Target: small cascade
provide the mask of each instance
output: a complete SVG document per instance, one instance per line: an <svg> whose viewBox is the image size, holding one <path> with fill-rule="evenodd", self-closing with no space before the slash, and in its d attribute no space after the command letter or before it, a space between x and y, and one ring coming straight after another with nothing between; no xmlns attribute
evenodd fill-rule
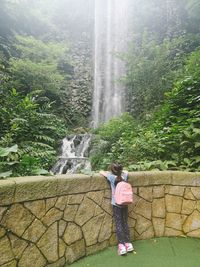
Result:
<svg viewBox="0 0 200 267"><path fill-rule="evenodd" d="M90 144L91 136L90 134L80 134L78 135L70 136L63 139L62 144L62 153L54 167L53 166L52 171L55 175L56 174L77 173L78 171L83 170L91 170L91 167L90 162L88 158L89 154L88 152Z"/></svg>

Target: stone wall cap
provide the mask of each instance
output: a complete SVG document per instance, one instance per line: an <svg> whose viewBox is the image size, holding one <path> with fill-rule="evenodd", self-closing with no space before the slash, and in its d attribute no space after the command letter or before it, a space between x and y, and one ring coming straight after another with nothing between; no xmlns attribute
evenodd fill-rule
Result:
<svg viewBox="0 0 200 267"><path fill-rule="evenodd" d="M24 177L20 177L10 178L10 180L15 182L16 184L23 183L35 182L37 183L41 181L46 181L50 180L55 179L55 176L22 176Z"/></svg>
<svg viewBox="0 0 200 267"><path fill-rule="evenodd" d="M86 193L90 191L95 191L109 189L109 185L105 178L98 173L91 173L91 175L79 174L71 174L48 176L33 176L10 178L6 180L0 180L0 206L4 205L8 205L12 203L16 203L33 200L48 198L64 195L74 194L81 193ZM129 181L133 186L138 187L142 186L165 185L195 186L200 186L200 172L167 171L144 171L140 172L129 172Z"/></svg>
<svg viewBox="0 0 200 267"><path fill-rule="evenodd" d="M91 175L79 174L63 174L59 175L55 175L54 177L60 179L87 179L91 177Z"/></svg>

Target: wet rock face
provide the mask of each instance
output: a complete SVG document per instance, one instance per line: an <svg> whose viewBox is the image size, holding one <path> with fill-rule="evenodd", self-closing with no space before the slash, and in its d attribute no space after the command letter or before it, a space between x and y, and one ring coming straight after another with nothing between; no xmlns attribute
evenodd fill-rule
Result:
<svg viewBox="0 0 200 267"><path fill-rule="evenodd" d="M79 146L82 140L83 136L84 135L77 135L75 139L74 140L74 145L75 147Z"/></svg>
<svg viewBox="0 0 200 267"><path fill-rule="evenodd" d="M0 266L63 266L85 256L98 251L116 243L115 227L111 207L111 195L108 183L104 178L96 174L92 177L80 175L63 176L62 178L52 177L39 177L15 178L8 181L0 181ZM128 221L132 240L166 236L178 236L182 235L194 237L200 237L200 174L149 172L144 173L130 173L129 180L133 186L134 196L134 203L129 206L129 217Z"/></svg>

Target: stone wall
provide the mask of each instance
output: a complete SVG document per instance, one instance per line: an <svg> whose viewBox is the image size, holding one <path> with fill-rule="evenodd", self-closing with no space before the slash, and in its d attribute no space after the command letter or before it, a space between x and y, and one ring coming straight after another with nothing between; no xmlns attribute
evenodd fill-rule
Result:
<svg viewBox="0 0 200 267"><path fill-rule="evenodd" d="M8 267L15 266L24 267L63 266L87 255L116 244L115 229L113 222L109 186L105 179L96 174L91 177L83 175L65 175L53 177L31 177L15 178L0 181L0 266ZM143 239L164 236L178 236L182 235L194 237L200 237L200 173L172 172L136 172L129 175L129 179L134 189L134 203L129 208L129 223L132 239Z"/></svg>

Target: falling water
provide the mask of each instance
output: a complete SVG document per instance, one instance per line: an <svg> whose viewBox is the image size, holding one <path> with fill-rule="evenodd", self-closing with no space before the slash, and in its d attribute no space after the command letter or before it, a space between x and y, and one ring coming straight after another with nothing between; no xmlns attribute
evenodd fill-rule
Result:
<svg viewBox="0 0 200 267"><path fill-rule="evenodd" d="M125 95L125 87L118 81L125 73L125 67L122 61L116 55L116 53L125 52L126 50L130 34L130 24L131 4L132 0L95 0L95 37L94 60L95 60L94 81L93 108L93 124L96 128L100 123L108 121L111 117L119 116L125 109L124 97Z"/></svg>
<svg viewBox="0 0 200 267"><path fill-rule="evenodd" d="M91 168L90 163L88 157L88 151L90 143L91 138L91 134L83 134L81 135L76 135L64 138L62 142L62 153L57 162L53 168L52 171L54 174L58 174L75 173L83 169L89 172Z"/></svg>

